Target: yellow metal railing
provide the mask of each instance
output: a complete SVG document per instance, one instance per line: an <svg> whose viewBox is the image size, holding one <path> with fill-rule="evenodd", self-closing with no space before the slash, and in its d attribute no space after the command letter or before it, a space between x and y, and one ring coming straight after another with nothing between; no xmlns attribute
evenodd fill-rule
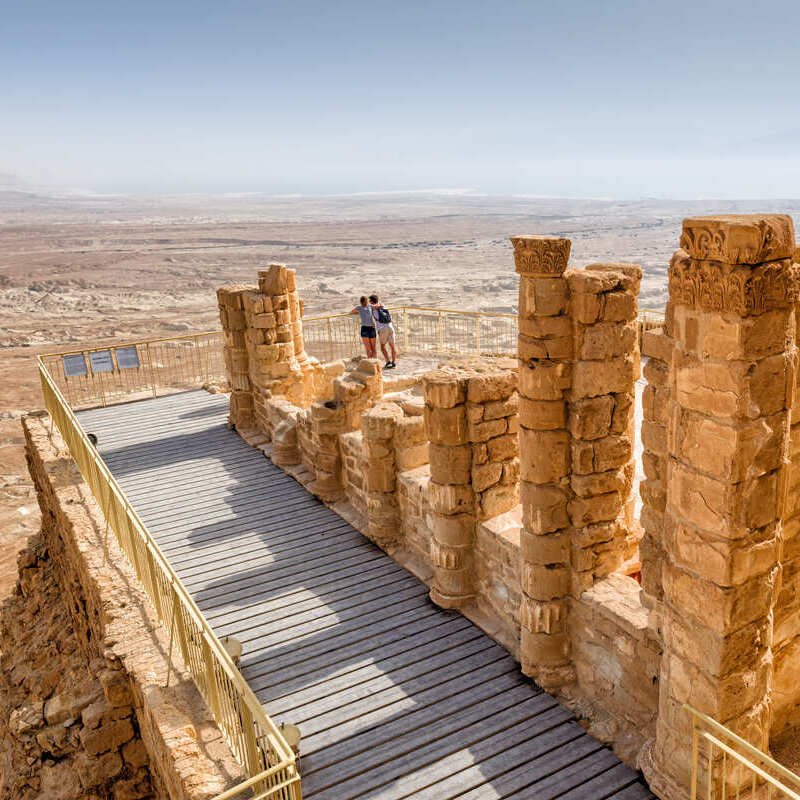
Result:
<svg viewBox="0 0 800 800"><path fill-rule="evenodd" d="M780 798L800 799L800 777L710 717L685 704L684 709L692 716L691 800L702 798L709 800L748 800Z"/></svg>
<svg viewBox="0 0 800 800"><path fill-rule="evenodd" d="M423 307L402 306L391 310L398 348L404 352L450 355L466 354L500 355L516 353L517 329L516 314L487 313ZM359 354L363 348L360 338L360 323L354 314L329 315L303 318L303 331L307 352L323 360L331 360Z"/></svg>
<svg viewBox="0 0 800 800"><path fill-rule="evenodd" d="M516 314L508 313L475 312L422 307L404 306L391 310L396 334L397 345L403 352L449 355L515 355L517 351L518 322ZM303 318L303 331L307 351L322 360L350 357L361 353L363 348L360 338L360 324L357 316L349 314L338 314ZM639 313L639 332L661 328L664 323L664 311L645 309Z"/></svg>
<svg viewBox="0 0 800 800"><path fill-rule="evenodd" d="M159 619L169 631L169 654L170 666L176 644L186 666L232 751L252 779L233 792L251 792L250 796L272 800L301 800L300 781L294 754L277 727L272 722L207 622L81 427L67 401L49 372L42 357L37 359L45 406L66 444L106 521L106 534L111 530L135 571ZM225 793L222 797L234 797L238 794Z"/></svg>
<svg viewBox="0 0 800 800"><path fill-rule="evenodd" d="M226 379L223 352L224 339L221 330L173 337L126 342L118 345L66 351L41 356L41 360L72 408L107 405L111 403L143 397L155 396L166 391L198 387L208 383Z"/></svg>

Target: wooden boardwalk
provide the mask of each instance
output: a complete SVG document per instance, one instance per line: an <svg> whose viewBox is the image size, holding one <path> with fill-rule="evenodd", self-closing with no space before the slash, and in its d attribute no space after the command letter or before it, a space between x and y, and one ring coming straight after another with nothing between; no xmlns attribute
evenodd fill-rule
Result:
<svg viewBox="0 0 800 800"><path fill-rule="evenodd" d="M582 729L568 712L521 674L515 660L463 616L435 608L428 599L426 587L225 426L228 397L197 391L79 413L82 426L98 436L100 452L218 635L233 634L243 642L242 672L273 719L298 724L303 735L301 768L304 796L310 800L427 798L431 800L513 798L583 800L646 800L653 797L640 777Z"/></svg>

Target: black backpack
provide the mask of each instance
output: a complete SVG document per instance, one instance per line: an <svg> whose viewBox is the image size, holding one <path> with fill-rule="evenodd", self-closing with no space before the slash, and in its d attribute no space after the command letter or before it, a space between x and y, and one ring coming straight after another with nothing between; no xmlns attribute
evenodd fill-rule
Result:
<svg viewBox="0 0 800 800"><path fill-rule="evenodd" d="M377 310L377 321L382 324L389 324L392 320L390 312L381 305Z"/></svg>

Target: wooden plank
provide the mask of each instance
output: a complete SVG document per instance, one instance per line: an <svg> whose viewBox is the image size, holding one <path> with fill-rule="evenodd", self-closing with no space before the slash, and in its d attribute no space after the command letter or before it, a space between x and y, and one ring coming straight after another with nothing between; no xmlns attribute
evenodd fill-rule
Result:
<svg viewBox="0 0 800 800"><path fill-rule="evenodd" d="M284 648L282 652L276 649L258 659L247 660L246 667L248 680L255 691L268 688L276 691L285 684L287 675L293 676L303 674L303 670L324 669L330 659L339 657L343 650L346 658L350 653L364 653L383 646L399 638L405 638L414 634L420 625L432 626L441 622L442 617L432 605L421 609L414 608L404 613L370 624L364 625L355 620L342 624L315 638L313 643L300 644L290 648Z"/></svg>
<svg viewBox="0 0 800 800"><path fill-rule="evenodd" d="M325 800L347 800L369 792L370 796L386 800L413 795L433 782L483 760L471 753L471 748L480 748L482 753L491 754L506 749L534 725L544 724L549 732L536 738L540 741L546 741L549 749L566 740L576 723L563 724L570 716L564 709L552 704L547 695L536 695L516 704L511 708L475 720L469 727L451 732L436 730L429 731L435 738L420 736L416 743L411 742L406 750L392 754L390 747L388 758L364 773L346 761L324 773L324 784L319 790L312 774L306 789L307 796Z"/></svg>
<svg viewBox="0 0 800 800"><path fill-rule="evenodd" d="M546 721L545 714L531 721L533 730L519 726L463 749L440 761L401 779L395 785L377 793L382 800L398 800L411 797L429 800L458 797L478 788L481 798L503 797L505 793L497 790L510 770L522 763L528 785L559 771L575 761L600 749L599 743L586 736L585 731L569 719L566 710L559 709L567 718L557 723L557 715ZM531 795L539 797L535 791Z"/></svg>
<svg viewBox="0 0 800 800"><path fill-rule="evenodd" d="M403 698L410 698L412 702L416 702L414 695L425 690L490 666L495 662L502 662L496 666L501 668L508 666L510 660L506 656L494 654L494 650L490 649L467 657L460 657L454 653L450 661L445 665L399 684L387 679L365 684L350 692L343 692L337 700L341 702L339 706L314 716L302 719L304 734L311 735L332 726L339 726L344 722L364 715L377 709L394 703ZM268 698L264 698L269 713L270 706Z"/></svg>
<svg viewBox="0 0 800 800"><path fill-rule="evenodd" d="M528 760L524 757L518 758L512 769L492 778L487 786L477 786L458 795L459 800L490 800L513 797L517 800L529 800L533 798L544 800L555 798L562 787L568 788L582 782L584 774L593 774L591 764L594 759L598 762L595 770L601 771L607 767L609 756L615 761L614 755L585 732L563 746L567 757L562 760L559 756L562 748L547 752L541 757ZM587 795L586 800L595 800Z"/></svg>
<svg viewBox="0 0 800 800"><path fill-rule="evenodd" d="M304 755L303 776L310 779L314 774L313 785L321 788L339 780L336 776L352 768L347 763L357 761L358 769L373 769L375 765L392 759L404 753L424 748L428 742L471 726L475 722L532 698L528 685L520 683L503 692L476 701L471 697L464 696L459 706L440 704L435 714L419 715L409 714L375 730L368 737L362 734L360 745L351 738L341 745L330 747L307 758ZM553 707L557 704L551 697L548 704Z"/></svg>
<svg viewBox="0 0 800 800"><path fill-rule="evenodd" d="M605 770L597 773L594 777L587 775L585 781L572 789L560 795L563 800L583 800L590 797L596 800L604 800L612 796L617 792L638 781L638 774L628 766L618 761L610 751L606 750L613 758L614 763Z"/></svg>
<svg viewBox="0 0 800 800"><path fill-rule="evenodd" d="M371 725L369 714L360 717L352 723L303 738L303 754L320 753L313 763L315 768L321 767L338 759L366 750L391 739L396 735L425 725L434 724L469 705L495 700L523 685L530 695L530 684L522 678L517 669L498 674L490 670L480 670L452 681L448 691L439 687L429 701L416 703L407 708L399 708L390 717L383 711ZM308 765L304 764L304 773Z"/></svg>
<svg viewBox="0 0 800 800"><path fill-rule="evenodd" d="M443 656L448 659L455 652L463 653L463 648L471 643L484 644L484 635L476 629L463 628L429 642L423 642L414 647L391 656L382 654L372 663L342 670L338 676L332 675L325 680L304 687L294 692L272 697L269 704L276 714L287 714L312 703L317 711L325 698L338 699L338 694L375 679L389 679L393 682L403 681L401 676L406 669L415 675L420 671L436 665L437 659Z"/></svg>

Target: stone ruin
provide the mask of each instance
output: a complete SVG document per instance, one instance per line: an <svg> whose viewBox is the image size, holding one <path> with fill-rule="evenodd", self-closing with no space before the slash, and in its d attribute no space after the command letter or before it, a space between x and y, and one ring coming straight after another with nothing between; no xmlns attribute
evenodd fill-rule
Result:
<svg viewBox="0 0 800 800"><path fill-rule="evenodd" d="M691 752L691 721L682 704L690 703L765 750L785 728L800 723L800 494L800 408L796 399L797 254L790 217L776 215L688 218L669 270L669 298L664 327L640 334L636 315L641 269L633 264L611 263L569 268L570 240L537 236L513 236L514 262L520 280L518 358L461 358L415 378L386 380L374 359L322 365L304 353L300 304L293 271L276 264L260 274L259 288L225 287L218 292L231 386L231 423L279 464L430 586L432 601L470 617L519 659L522 671L573 707L629 763L643 769L654 791L670 800L685 796ZM640 338L643 363L641 516L635 518L635 386L640 377Z"/></svg>

